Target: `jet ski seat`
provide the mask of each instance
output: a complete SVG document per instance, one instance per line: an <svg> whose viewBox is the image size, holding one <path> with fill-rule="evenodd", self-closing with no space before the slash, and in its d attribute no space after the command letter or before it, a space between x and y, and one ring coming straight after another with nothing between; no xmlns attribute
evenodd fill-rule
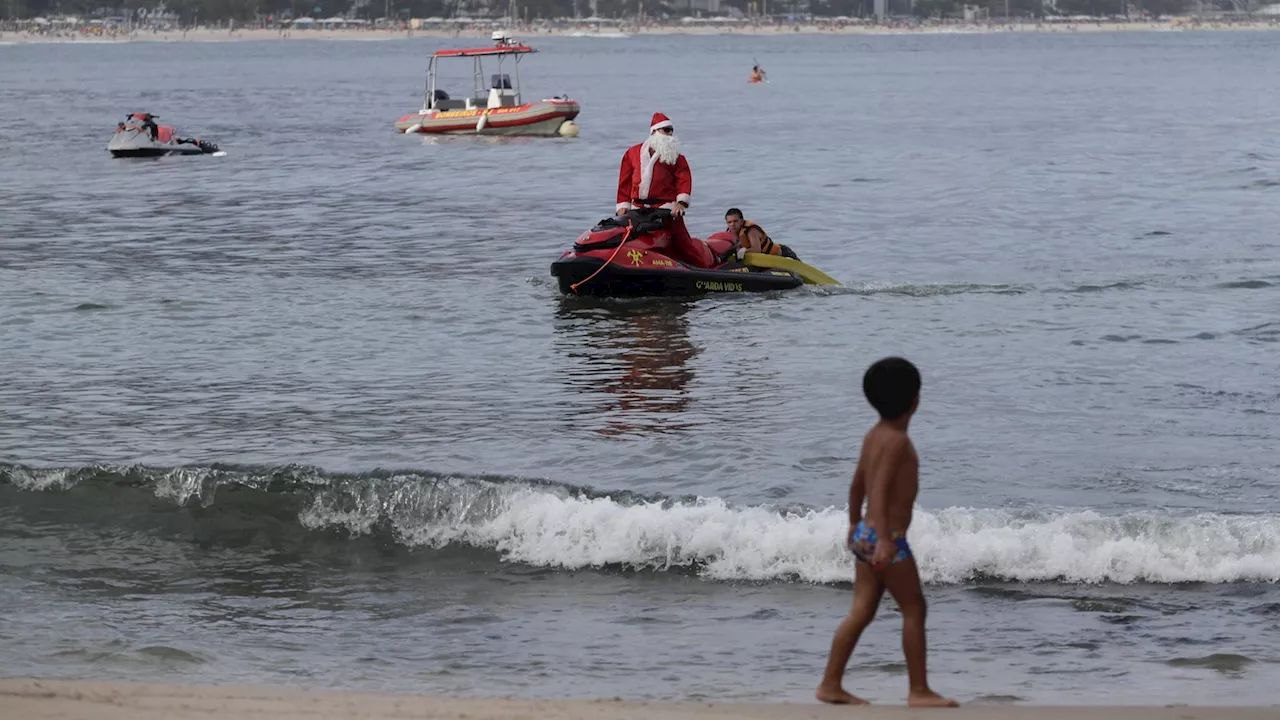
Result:
<svg viewBox="0 0 1280 720"><path fill-rule="evenodd" d="M739 245L738 240L727 232L718 232L710 236L704 241L718 261L723 262L734 256Z"/></svg>

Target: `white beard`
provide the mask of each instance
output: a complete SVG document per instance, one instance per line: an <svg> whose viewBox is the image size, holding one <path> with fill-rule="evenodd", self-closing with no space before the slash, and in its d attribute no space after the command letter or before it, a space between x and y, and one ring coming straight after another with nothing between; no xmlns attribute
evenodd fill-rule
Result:
<svg viewBox="0 0 1280 720"><path fill-rule="evenodd" d="M681 154L680 142L674 134L669 135L661 132L650 134L647 144L649 148L660 162L667 164L674 164Z"/></svg>

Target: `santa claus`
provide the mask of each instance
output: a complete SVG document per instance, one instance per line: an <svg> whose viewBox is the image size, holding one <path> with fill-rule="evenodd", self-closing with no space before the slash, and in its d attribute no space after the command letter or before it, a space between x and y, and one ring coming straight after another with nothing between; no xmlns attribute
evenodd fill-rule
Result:
<svg viewBox="0 0 1280 720"><path fill-rule="evenodd" d="M671 121L663 113L654 113L647 141L627 149L622 158L618 185L616 213L620 215L631 209L660 207L671 211L671 218L666 225L670 231L673 248L682 260L697 267L708 268L715 264L714 256L705 243L690 236L684 223L683 214L690 204L691 176L689 165L683 155Z"/></svg>

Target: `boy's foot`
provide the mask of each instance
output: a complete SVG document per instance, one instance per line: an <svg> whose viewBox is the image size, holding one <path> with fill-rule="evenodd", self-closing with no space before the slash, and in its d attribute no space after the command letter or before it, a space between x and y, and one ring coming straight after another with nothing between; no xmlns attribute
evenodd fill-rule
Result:
<svg viewBox="0 0 1280 720"><path fill-rule="evenodd" d="M959 703L955 700L943 697L930 690L931 691L914 691L909 694L908 701L908 707L937 707L941 708L952 707L959 707Z"/></svg>
<svg viewBox="0 0 1280 720"><path fill-rule="evenodd" d="M815 693L816 699L824 703L839 704L866 705L870 702L849 693L840 687L834 689L830 689L820 686Z"/></svg>

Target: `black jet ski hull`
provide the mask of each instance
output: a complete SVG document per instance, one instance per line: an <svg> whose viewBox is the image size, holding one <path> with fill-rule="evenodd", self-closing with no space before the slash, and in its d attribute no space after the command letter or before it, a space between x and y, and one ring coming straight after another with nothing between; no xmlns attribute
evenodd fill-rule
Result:
<svg viewBox="0 0 1280 720"><path fill-rule="evenodd" d="M148 147L110 150L112 157L141 158L160 157L170 155L196 155L205 154L204 150L194 146L187 147L172 146L168 147Z"/></svg>
<svg viewBox="0 0 1280 720"><path fill-rule="evenodd" d="M557 278L561 293L589 296L632 297L677 296L684 297L712 294L733 294L793 289L803 284L803 280L793 273L779 270L755 270L735 262L710 270L677 269L673 270L630 269L615 262L601 270L602 259L586 256L568 256L555 261L551 266L551 274ZM575 290L572 286L585 280L591 278Z"/></svg>

